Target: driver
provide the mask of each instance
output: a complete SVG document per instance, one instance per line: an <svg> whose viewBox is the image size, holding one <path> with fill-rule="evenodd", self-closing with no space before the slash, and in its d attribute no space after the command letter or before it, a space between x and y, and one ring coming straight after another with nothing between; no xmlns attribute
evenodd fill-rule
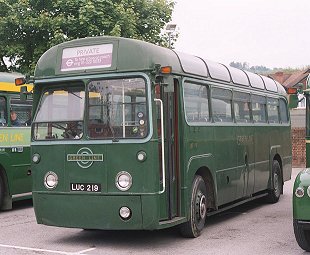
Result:
<svg viewBox="0 0 310 255"><path fill-rule="evenodd" d="M81 138L83 134L81 128L79 126L78 122L72 122L68 123L66 128L63 134L61 135L66 139L79 139Z"/></svg>

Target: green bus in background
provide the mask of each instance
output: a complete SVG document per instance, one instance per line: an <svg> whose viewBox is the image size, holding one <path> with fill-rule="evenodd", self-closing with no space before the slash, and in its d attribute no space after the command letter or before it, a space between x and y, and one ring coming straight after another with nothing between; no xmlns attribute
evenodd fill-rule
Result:
<svg viewBox="0 0 310 255"><path fill-rule="evenodd" d="M306 251L310 251L310 168L310 129L310 89L310 76L308 76L307 83L307 89L302 92L306 101L306 169L302 170L297 176L294 183L293 196L293 224L295 237L300 247ZM297 107L297 96L293 108Z"/></svg>
<svg viewBox="0 0 310 255"><path fill-rule="evenodd" d="M31 100L20 100L20 89L15 86L15 78L19 77L19 74L5 73L0 73L0 210L11 209L12 207L12 201L29 198L31 197L31 190L32 186L30 164L30 125L32 102ZM29 90L33 86L27 86Z"/></svg>
<svg viewBox="0 0 310 255"><path fill-rule="evenodd" d="M285 90L280 84L271 79L214 62L136 40L113 37L94 37L66 42L50 49L38 61L34 77L34 120L32 124L31 148L33 183L33 200L37 222L45 225L90 229L112 229L116 230L133 229L155 230L180 225L181 234L187 237L198 237L204 226L206 217L253 199L263 197L273 203L277 202L283 190L283 183L291 178L291 138L290 123Z"/></svg>

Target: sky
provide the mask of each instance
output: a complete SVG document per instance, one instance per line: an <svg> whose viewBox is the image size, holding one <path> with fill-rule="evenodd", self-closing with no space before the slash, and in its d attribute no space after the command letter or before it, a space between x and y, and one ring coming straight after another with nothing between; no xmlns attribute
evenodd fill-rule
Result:
<svg viewBox="0 0 310 255"><path fill-rule="evenodd" d="M199 56L228 65L231 61L244 62L248 62L251 66L262 65L271 68L285 68L289 67L300 68L310 65L310 0L176 0L176 4L174 10L171 23L177 24L177 29L179 33L179 37L174 46L176 50L187 53Z"/></svg>

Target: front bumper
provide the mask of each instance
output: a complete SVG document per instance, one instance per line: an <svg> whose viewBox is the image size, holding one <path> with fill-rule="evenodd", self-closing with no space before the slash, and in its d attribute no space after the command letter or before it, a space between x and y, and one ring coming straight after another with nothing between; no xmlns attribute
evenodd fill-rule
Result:
<svg viewBox="0 0 310 255"><path fill-rule="evenodd" d="M150 229L150 230L158 228L158 211L156 207L156 196L152 196L130 195L126 196L114 195L98 195L59 193L37 192L33 192L33 201L36 217L38 223L53 226L76 228L91 229L116 230L139 229ZM126 206L130 208L132 212L132 217L128 220L122 220L119 214L119 210L122 206Z"/></svg>
<svg viewBox="0 0 310 255"><path fill-rule="evenodd" d="M300 225L298 226L305 230L310 230L310 221L297 220L297 224Z"/></svg>

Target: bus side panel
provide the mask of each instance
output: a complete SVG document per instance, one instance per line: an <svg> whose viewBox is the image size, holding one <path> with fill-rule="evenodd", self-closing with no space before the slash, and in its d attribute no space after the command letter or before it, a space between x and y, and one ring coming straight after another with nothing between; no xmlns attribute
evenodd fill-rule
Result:
<svg viewBox="0 0 310 255"><path fill-rule="evenodd" d="M284 126L283 128L283 132L281 132L282 138L283 147L282 145L283 154L281 158L282 158L282 164L283 176L283 180L284 182L289 180L291 179L292 167L292 153L291 134L291 130L290 126Z"/></svg>
<svg viewBox="0 0 310 255"><path fill-rule="evenodd" d="M202 155L199 157L193 157L189 159L187 166L187 171L186 176L188 177L187 179L192 181L197 171L199 168L200 172L199 173L203 175L207 175L207 171L211 174L212 178L213 186L215 190L213 190L214 198L218 197L217 196L217 192L216 175L215 171L213 171L214 167L214 158L212 154L209 153ZM191 192L191 188L192 182L190 184L188 181L188 185L186 187L182 187L182 191L186 193L182 196L185 197L184 203L185 209L186 210L190 208ZM188 216L190 212L186 211L186 215ZM216 204L216 200L215 198L215 202ZM207 201L210 202L212 201Z"/></svg>
<svg viewBox="0 0 310 255"><path fill-rule="evenodd" d="M254 139L255 147L255 180L254 193L264 190L268 189L269 175L270 177L269 170L269 158L270 152L269 131L267 125L261 126L256 125L258 126L253 127L255 128L255 135Z"/></svg>
<svg viewBox="0 0 310 255"><path fill-rule="evenodd" d="M8 179L8 183L9 191L10 195L29 193L31 190L32 181L31 177L29 173L30 169L30 128L9 128L1 128L0 142L0 146L3 146L2 151L2 156L6 156L1 158L1 163L4 167Z"/></svg>
<svg viewBox="0 0 310 255"><path fill-rule="evenodd" d="M270 175L271 177L272 170L272 166L273 158L274 160L277 154L281 158L276 158L282 166L283 181L288 181L286 180L290 179L291 173L291 139L287 138L290 137L290 132L289 127L285 126L271 126L269 127L270 131ZM269 186L271 182L270 180L269 184Z"/></svg>
<svg viewBox="0 0 310 255"><path fill-rule="evenodd" d="M213 178L213 182L216 182L215 165L214 162L214 152L213 148L214 142L214 127L211 126L207 127L198 127L185 125L185 130L183 136L184 151L182 150L180 151L181 155L185 155L185 157L179 157L184 161L179 164L183 166L183 171L181 175L181 201L184 201L183 205L181 205L181 210L182 214L188 215L188 210L190 207L190 200L191 194L192 182L196 173L200 168L209 169L210 172ZM214 183L214 187L217 188L216 183ZM216 189L214 193L216 194Z"/></svg>
<svg viewBox="0 0 310 255"><path fill-rule="evenodd" d="M237 165L238 163L237 175L238 179L237 190L237 198L248 197L253 194L254 184L254 142L253 127L249 127L248 125L241 125L237 127L236 133L237 153L238 160Z"/></svg>
<svg viewBox="0 0 310 255"><path fill-rule="evenodd" d="M216 164L216 177L218 196L218 205L228 203L237 199L236 192L237 191L238 179L239 177L237 173L238 172L237 163L237 151L236 134L235 136L236 129L231 126L216 126L214 129L214 137L215 141L214 146L214 156Z"/></svg>

